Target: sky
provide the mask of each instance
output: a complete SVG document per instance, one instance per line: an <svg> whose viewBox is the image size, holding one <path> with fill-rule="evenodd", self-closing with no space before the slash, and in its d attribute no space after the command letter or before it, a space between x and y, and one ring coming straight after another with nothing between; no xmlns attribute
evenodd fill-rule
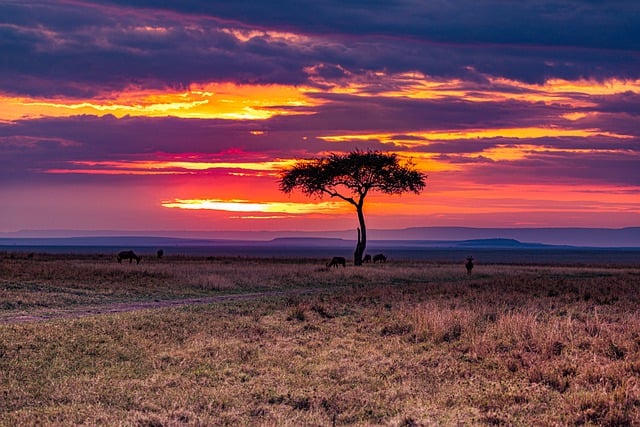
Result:
<svg viewBox="0 0 640 427"><path fill-rule="evenodd" d="M633 0L520 0L293 1L289 0L213 2L203 0L129 1L42 0L0 0L0 232L49 229L98 230L338 230L358 227L354 207L334 198L308 198L301 193L283 194L278 188L278 173L298 160L357 150L391 151L427 175L425 190L419 194L386 195L373 193L366 197L365 213L369 230L425 226L512 227L640 227L640 2Z"/></svg>

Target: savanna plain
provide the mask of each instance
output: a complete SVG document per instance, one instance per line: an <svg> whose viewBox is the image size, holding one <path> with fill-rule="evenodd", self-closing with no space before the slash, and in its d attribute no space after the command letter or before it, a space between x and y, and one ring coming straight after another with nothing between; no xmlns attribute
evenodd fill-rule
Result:
<svg viewBox="0 0 640 427"><path fill-rule="evenodd" d="M599 425L611 426L640 425L640 267L636 265L588 265L484 264L479 260L469 276L462 263L390 260L386 263L327 269L326 259L168 256L161 259L146 257L140 264L116 263L112 254L65 255L0 253L0 425L206 426L211 425L391 425L395 426L442 425ZM167 300L184 302L170 308L161 304Z"/></svg>

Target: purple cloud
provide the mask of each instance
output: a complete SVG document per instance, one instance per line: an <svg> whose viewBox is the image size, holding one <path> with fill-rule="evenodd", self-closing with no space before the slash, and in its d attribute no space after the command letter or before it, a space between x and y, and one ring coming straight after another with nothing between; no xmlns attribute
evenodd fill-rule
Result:
<svg viewBox="0 0 640 427"><path fill-rule="evenodd" d="M569 1L552 5L542 2L508 2L495 0L487 2L464 1L445 5L426 2L398 1L378 4L367 2L235 2L171 1L158 8L157 2L29 2L0 4L0 43L4 49L0 72L0 90L16 94L87 97L137 84L147 87L184 87L192 83L216 80L230 80L239 82L296 84L311 83L305 69L320 65L321 76L334 78L345 72L356 73L383 70L397 73L418 71L435 77L481 79L486 75L539 83L549 78L640 78L640 5L627 1L605 2ZM275 32L303 35L302 39L278 37ZM237 37L235 30L247 33L246 39Z"/></svg>

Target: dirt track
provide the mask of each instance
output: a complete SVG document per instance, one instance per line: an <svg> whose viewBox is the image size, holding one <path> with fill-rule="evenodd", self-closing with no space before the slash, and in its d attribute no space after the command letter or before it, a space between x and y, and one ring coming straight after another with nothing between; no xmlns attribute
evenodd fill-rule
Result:
<svg viewBox="0 0 640 427"><path fill-rule="evenodd" d="M270 291L192 298L169 300L138 301L89 306L83 306L67 309L53 309L40 312L30 313L0 314L0 325L22 323L47 321L51 320L79 318L99 315L121 313L142 310L148 310L179 307L191 305L200 305L227 302L231 301L252 300L268 297L277 297L310 294L314 294L323 290L318 288L301 288L288 290Z"/></svg>

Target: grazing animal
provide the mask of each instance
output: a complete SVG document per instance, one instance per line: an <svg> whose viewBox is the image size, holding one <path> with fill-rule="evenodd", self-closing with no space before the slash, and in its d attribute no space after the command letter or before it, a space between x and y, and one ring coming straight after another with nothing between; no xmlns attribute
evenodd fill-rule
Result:
<svg viewBox="0 0 640 427"><path fill-rule="evenodd" d="M371 255L369 254L365 254L365 255L362 261L364 263L371 263L372 259Z"/></svg>
<svg viewBox="0 0 640 427"><path fill-rule="evenodd" d="M379 262L382 263L386 263L387 258L386 257L386 256L380 253L373 256L373 263Z"/></svg>
<svg viewBox="0 0 640 427"><path fill-rule="evenodd" d="M122 251L118 253L117 258L118 263L121 263L122 260L124 260L128 259L130 263L135 259L138 265L142 257L136 255L133 250L129 250L127 251Z"/></svg>
<svg viewBox="0 0 640 427"><path fill-rule="evenodd" d="M335 256L337 257L333 257L329 263L327 265L328 268L333 267L337 267L340 265L342 265L344 267L346 267L346 259L343 257L339 257Z"/></svg>
<svg viewBox="0 0 640 427"><path fill-rule="evenodd" d="M159 259L163 257L164 253L163 249L159 249L157 252L157 258Z"/></svg>
<svg viewBox="0 0 640 427"><path fill-rule="evenodd" d="M469 256L468 258L467 256L467 261L465 265L466 271L467 269L467 274L469 274L470 275L474 266L473 261L473 257Z"/></svg>

